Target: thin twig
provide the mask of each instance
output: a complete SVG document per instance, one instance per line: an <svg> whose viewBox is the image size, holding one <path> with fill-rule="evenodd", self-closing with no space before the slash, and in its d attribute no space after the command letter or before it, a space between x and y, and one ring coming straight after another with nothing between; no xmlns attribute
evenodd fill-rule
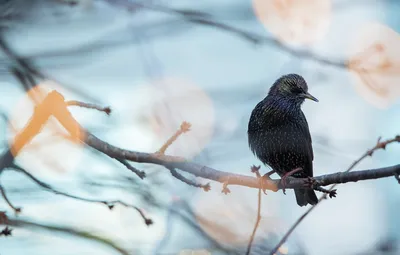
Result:
<svg viewBox="0 0 400 255"><path fill-rule="evenodd" d="M2 185L0 185L0 191L2 196L6 202L12 209L15 213L19 213L21 212L21 208L19 207L15 207L11 202L6 195L5 191Z"/></svg>
<svg viewBox="0 0 400 255"><path fill-rule="evenodd" d="M337 60L332 60L324 56L321 56L307 50L300 50L292 48L282 43L278 40L272 37L265 36L264 34L259 34L241 29L221 22L211 15L203 12L177 9L172 8L163 5L145 2L134 2L123 0L118 1L112 0L107 0L110 4L122 7L127 9L134 8L142 8L158 12L168 13L180 17L189 22L211 27L216 28L222 31L228 32L256 45L262 45L267 44L277 48L294 56L300 57L304 59L315 61L323 64L339 68L347 68L347 61L339 59Z"/></svg>
<svg viewBox="0 0 400 255"><path fill-rule="evenodd" d="M7 218L7 224L10 226L16 227L29 228L47 230L53 232L57 232L73 236L95 241L111 248L123 255L130 255L131 253L124 249L119 246L112 241L100 236L92 234L92 233L75 229L62 226L58 226L41 224L25 220L19 219L13 219Z"/></svg>
<svg viewBox="0 0 400 255"><path fill-rule="evenodd" d="M183 182L189 185L194 187L201 188L205 191L207 192L208 191L211 189L210 184L208 183L204 185L199 183L197 183L185 177L179 173L173 168L171 167L167 167L170 171L172 175L173 176Z"/></svg>
<svg viewBox="0 0 400 255"><path fill-rule="evenodd" d="M91 104L74 100L64 102L69 106L78 106L83 108L94 109L105 113L108 115L112 114L111 113L111 109L109 106L105 107L97 106L99 105Z"/></svg>
<svg viewBox="0 0 400 255"><path fill-rule="evenodd" d="M120 200L109 200L111 201L104 200L100 200L85 198L69 194L65 192L54 189L53 187L48 184L41 181L20 166L14 164L10 169L19 172L23 174L40 186L46 190L55 194L60 195L77 200L86 202L91 203L97 203L106 205L111 211L117 204L119 204L128 208L132 208L139 212L140 215L143 219L146 225L151 225L153 222L150 218L146 217L146 216L141 209L136 206L127 203Z"/></svg>
<svg viewBox="0 0 400 255"><path fill-rule="evenodd" d="M229 188L228 189L229 181L229 176L225 182L223 182L223 186L221 192L222 193L224 193L226 195L230 193L231 192Z"/></svg>
<svg viewBox="0 0 400 255"><path fill-rule="evenodd" d="M146 225L149 226L153 224L153 220L151 218L147 218L143 211L139 208L138 207L134 207L134 209L138 211L141 216L144 220Z"/></svg>
<svg viewBox="0 0 400 255"><path fill-rule="evenodd" d="M329 193L325 193L319 199L318 203L309 208L290 228L285 234L275 247L270 251L269 255L274 255L282 245L283 245L294 230L302 221L305 217L311 213L322 201L326 199ZM350 172L352 169L364 159L371 155L377 150L381 149L385 149L388 144L396 142L400 142L400 136L397 135L395 138L386 140L386 141L381 142L381 140L379 137L377 144L372 148L368 150L358 159L351 164L345 172L346 173ZM337 184L335 182L328 190L329 192L333 191Z"/></svg>
<svg viewBox="0 0 400 255"><path fill-rule="evenodd" d="M337 193L337 190L336 189L330 190L326 189L322 187L315 187L314 190L316 190L326 194L329 195L330 198L336 197Z"/></svg>
<svg viewBox="0 0 400 255"><path fill-rule="evenodd" d="M259 223L261 219L261 191L263 187L262 182L262 178L258 170L259 170L259 166L257 169L254 165L252 168L252 172L256 174L257 177L260 181L260 185L258 191L258 205L256 221L255 225L248 244L246 255L250 255L252 243L253 243L255 235L259 225Z"/></svg>
<svg viewBox="0 0 400 255"><path fill-rule="evenodd" d="M117 158L116 160L122 164L131 171L135 173L137 175L138 175L140 179L144 179L146 177L146 173L143 171L141 171L137 169L131 165L126 160L120 159Z"/></svg>
<svg viewBox="0 0 400 255"><path fill-rule="evenodd" d="M191 124L188 122L184 121L174 135L169 138L164 144L156 153L159 154L163 155L169 146L172 145L173 141L174 143L178 137L184 133L190 131Z"/></svg>

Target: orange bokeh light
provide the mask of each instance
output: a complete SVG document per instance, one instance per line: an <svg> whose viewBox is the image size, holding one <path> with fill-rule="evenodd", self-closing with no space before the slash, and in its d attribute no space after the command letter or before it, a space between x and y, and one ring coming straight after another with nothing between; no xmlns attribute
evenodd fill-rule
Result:
<svg viewBox="0 0 400 255"><path fill-rule="evenodd" d="M352 42L350 49L350 58L348 62L348 69L353 74L356 91L367 101L371 104L379 108L386 108L400 97L400 50L398 46L400 43L400 35L396 32L383 24L375 23L366 23L359 31Z"/></svg>
<svg viewBox="0 0 400 255"><path fill-rule="evenodd" d="M327 32L329 27L331 18L332 4L330 0L253 0L253 6L256 16L269 32L279 40L285 43L296 44L311 44L323 38Z"/></svg>
<svg viewBox="0 0 400 255"><path fill-rule="evenodd" d="M239 247L246 247L253 230L256 218L257 208L255 203L257 202L257 189L252 192L240 192L239 188L227 195L221 193L218 186L206 193L200 191L197 196L192 199L193 205L193 211L196 217L197 222L203 231L222 244L233 245ZM268 234L281 228L282 222L277 218L272 216L277 212L277 208L270 202L264 198L261 204L261 219L254 242L257 243L261 237L265 238ZM254 195L253 199L248 198Z"/></svg>
<svg viewBox="0 0 400 255"><path fill-rule="evenodd" d="M80 135L75 136L71 136L55 118L51 116L36 135L21 149L19 145L13 146L18 139L21 143L21 137L19 136L31 119L34 113L35 107L38 103L42 102L49 93L54 90L59 91L63 91L61 87L55 83L47 81L41 84L36 86L18 100L10 115L8 133L8 139L11 150L20 165L26 169L44 173L60 173L68 171L76 167L82 154L83 145L80 139Z"/></svg>
<svg viewBox="0 0 400 255"><path fill-rule="evenodd" d="M159 148L180 128L182 122L186 121L190 123L191 127L189 132L183 134L167 149L166 154L171 155L189 158L194 156L201 152L211 139L214 129L215 116L214 107L211 99L204 90L197 86L193 83L186 80L174 78L165 78L165 79L154 81L150 87L152 100L147 117L150 123L152 130L156 134Z"/></svg>

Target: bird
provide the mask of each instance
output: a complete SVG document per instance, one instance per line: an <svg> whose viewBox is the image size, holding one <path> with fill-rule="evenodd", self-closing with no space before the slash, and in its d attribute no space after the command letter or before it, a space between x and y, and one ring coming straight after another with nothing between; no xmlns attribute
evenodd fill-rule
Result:
<svg viewBox="0 0 400 255"><path fill-rule="evenodd" d="M311 138L308 123L301 107L306 98L318 102L318 99L311 95L308 91L308 85L304 78L299 74L291 73L280 77L274 82L265 98L258 103L252 111L249 121L247 133L248 137L248 142L250 149L253 153L262 163L271 167L273 170L266 174L268 176L276 172L281 178L281 183L289 176L297 178L307 178L313 176L313 161L314 157ZM307 187L294 189L296 199L298 206L314 205L318 203L318 199L313 189Z"/></svg>

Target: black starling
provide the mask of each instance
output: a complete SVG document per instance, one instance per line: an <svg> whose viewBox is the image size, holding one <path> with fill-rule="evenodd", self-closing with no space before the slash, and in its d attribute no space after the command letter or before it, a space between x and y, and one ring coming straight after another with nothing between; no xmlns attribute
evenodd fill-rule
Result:
<svg viewBox="0 0 400 255"><path fill-rule="evenodd" d="M318 102L316 98L309 94L307 84L303 77L297 74L287 74L275 81L268 94L262 101L258 103L252 112L248 126L248 140L250 148L255 155L265 164L269 165L273 169L268 175L275 172L281 176L283 181L289 175L299 178L313 177L313 155L312 142L306 118L301 109L301 105L306 98ZM309 188L294 189L298 206L304 206L308 204L315 205L318 201L315 192Z"/></svg>

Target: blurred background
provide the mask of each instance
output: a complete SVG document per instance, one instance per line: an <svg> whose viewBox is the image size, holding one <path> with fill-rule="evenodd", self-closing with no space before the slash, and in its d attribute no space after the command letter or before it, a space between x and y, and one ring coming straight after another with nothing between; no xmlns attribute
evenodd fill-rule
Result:
<svg viewBox="0 0 400 255"><path fill-rule="evenodd" d="M184 157L219 170L250 175L250 166L260 164L248 149L246 129L251 111L265 96L275 79L285 73L300 73L307 80L311 94L319 99L320 103L306 102L303 106L313 139L314 155L314 174L319 175L343 171L377 141L378 137L391 138L400 133L400 50L400 2L393 0L235 0L203 1L179 0L0 0L0 84L1 140L5 151L35 110L28 92L34 88L22 85L10 70L21 65L17 60L24 60L45 75L34 84L42 91L58 90L69 100L78 100L111 107L114 112L109 116L97 111L80 108L70 108L73 114L82 126L105 141L122 148L153 153L178 129L183 120L192 123L192 130L182 136L167 150L167 154ZM175 178L163 167L147 164L131 164L147 173L147 178L141 180L116 161L85 146L54 133L56 121L50 120L39 135L16 157L16 164L55 189L79 197L103 200L120 200L139 207L155 223L148 227L135 209L117 205L111 210L99 203L89 203L48 192L21 173L5 170L1 175L1 183L13 205L22 206L22 212L16 215L1 198L0 211L6 211L8 217L37 223L43 227L15 227L10 237L0 236L0 254L120 254L116 246L131 254L244 254L256 219L258 190L235 186L229 195L221 194L222 184L212 182L210 192L188 186ZM394 178L344 184L338 187L338 197L324 202L304 220L277 254L399 254L400 226L400 189ZM306 209L296 206L293 190L286 194L270 192L262 198L262 217L251 254L266 254ZM393 145L362 162L357 169L381 167L398 164L400 146ZM197 182L205 183L209 181L195 178ZM264 165L261 173L269 170Z"/></svg>

